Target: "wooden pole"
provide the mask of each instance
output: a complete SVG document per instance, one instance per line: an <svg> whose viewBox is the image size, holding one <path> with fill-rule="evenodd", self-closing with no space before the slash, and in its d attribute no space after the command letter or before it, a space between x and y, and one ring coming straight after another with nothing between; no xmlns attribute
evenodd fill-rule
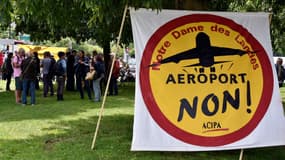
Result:
<svg viewBox="0 0 285 160"><path fill-rule="evenodd" d="M99 117L97 123L96 128L93 139L91 149L94 150L95 146L96 140L98 133L103 112L105 104L108 91L112 73L114 64L116 57L116 53L115 53L113 58L110 70L110 72L107 83L105 90L105 91L102 103L99 114ZM116 44L118 48L120 41L122 32L125 20L126 14L128 7L126 4L124 11L122 20L119 32L119 35L117 40L117 44Z"/></svg>
<svg viewBox="0 0 285 160"><path fill-rule="evenodd" d="M244 159L243 158L243 151L245 150L241 149L239 159L240 160Z"/></svg>
<svg viewBox="0 0 285 160"><path fill-rule="evenodd" d="M269 16L269 25L271 25L272 21L273 13L270 13Z"/></svg>

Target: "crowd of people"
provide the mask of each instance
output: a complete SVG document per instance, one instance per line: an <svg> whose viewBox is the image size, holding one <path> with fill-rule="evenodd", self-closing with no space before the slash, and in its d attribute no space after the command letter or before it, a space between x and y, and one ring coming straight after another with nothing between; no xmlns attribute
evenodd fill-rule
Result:
<svg viewBox="0 0 285 160"><path fill-rule="evenodd" d="M70 91L77 91L81 99L84 99L87 91L88 99L95 102L99 102L101 98L101 94L108 75L111 74L111 78L108 95L118 95L118 87L117 82L120 72L120 64L117 58L114 61L112 72L110 74L111 65L113 58L115 58L114 54L110 53L110 60L107 65L104 61L104 57L102 54L98 54L97 51L93 51L92 55L86 55L82 49L78 51L74 50L66 53L62 52L58 52L58 60L55 60L53 54L48 51L44 52L44 58L40 60L37 52L26 52L21 47L15 54L11 53L8 53L7 57L1 67L2 79L6 81L6 91L11 91L10 86L12 77L15 79L15 99L16 103L26 106L27 104L36 105L36 92L39 88L39 81L42 80L43 86L42 97L55 96L58 101L64 101L64 94L65 90ZM92 77L86 78L89 73L92 73ZM27 98L29 95L31 98L29 104ZM54 80L56 83L57 89L54 88Z"/></svg>

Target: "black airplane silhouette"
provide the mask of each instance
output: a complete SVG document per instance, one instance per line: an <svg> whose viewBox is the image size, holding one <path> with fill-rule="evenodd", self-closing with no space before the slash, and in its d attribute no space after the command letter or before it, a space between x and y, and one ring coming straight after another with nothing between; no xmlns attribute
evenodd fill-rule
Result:
<svg viewBox="0 0 285 160"><path fill-rule="evenodd" d="M223 47L219 47L211 46L210 40L209 36L205 33L204 32L200 32L196 37L196 48L191 49L163 59L159 62L154 64L149 65L152 66L156 66L158 65L173 62L178 63L182 60L193 59L199 58L199 63L185 66L186 67L198 66L209 67L213 66L215 64L229 62L231 61L221 61L215 62L214 57L217 56L224 56L237 55L241 56L247 53L254 53L256 52L249 51L245 51L238 49L227 48Z"/></svg>

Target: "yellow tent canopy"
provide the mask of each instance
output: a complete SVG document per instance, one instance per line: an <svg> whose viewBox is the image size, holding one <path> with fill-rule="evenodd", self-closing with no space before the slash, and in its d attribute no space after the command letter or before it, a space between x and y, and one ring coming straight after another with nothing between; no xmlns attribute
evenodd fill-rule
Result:
<svg viewBox="0 0 285 160"><path fill-rule="evenodd" d="M67 47L49 47L45 46L31 45L24 45L20 44L22 45L18 45L18 48L23 48L26 52L30 52L31 53L36 51L37 53L38 51L38 55L40 59L43 59L43 53L47 51L48 51L53 55L56 60L58 59L58 55L57 55L59 51L62 51L66 53L68 49Z"/></svg>

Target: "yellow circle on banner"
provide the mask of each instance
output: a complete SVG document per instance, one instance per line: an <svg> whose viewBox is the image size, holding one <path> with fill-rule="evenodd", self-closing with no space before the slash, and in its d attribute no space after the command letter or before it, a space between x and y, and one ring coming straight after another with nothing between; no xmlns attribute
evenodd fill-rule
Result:
<svg viewBox="0 0 285 160"><path fill-rule="evenodd" d="M218 56L220 53L211 53L218 55L214 57L214 65L207 67L201 66L199 58L184 59L177 63L173 62L166 63L159 66L159 70L150 70L150 82L153 95L161 111L169 121L182 130L197 135L213 137L229 134L238 130L249 122L255 113L261 97L263 85L263 76L259 61L254 54L248 53L241 55L226 55ZM217 47L253 51L251 46L241 34L227 26L210 22L200 22L198 23L192 23L180 26L172 30L161 39L156 46L152 55L151 61L154 62L167 58L197 47L196 38L198 34L202 32L208 35L211 47Z"/></svg>

